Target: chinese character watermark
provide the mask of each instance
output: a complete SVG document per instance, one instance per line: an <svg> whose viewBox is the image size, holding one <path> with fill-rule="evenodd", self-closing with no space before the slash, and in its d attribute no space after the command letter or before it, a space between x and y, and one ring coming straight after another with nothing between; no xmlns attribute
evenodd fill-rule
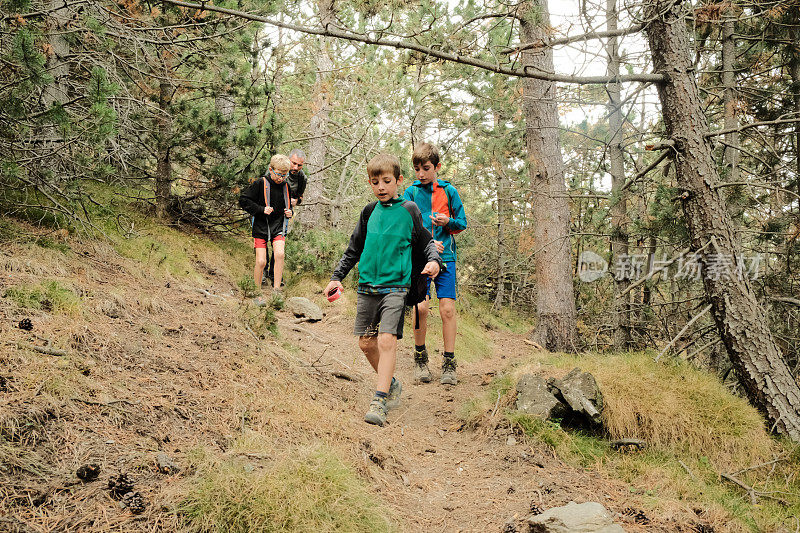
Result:
<svg viewBox="0 0 800 533"><path fill-rule="evenodd" d="M755 280L761 276L763 258L761 253L743 257L717 253L689 254L683 255L674 260L668 260L664 255L660 260L653 254L619 254L614 259L609 273L617 280L638 280L657 270L663 270L666 278L670 269L673 279L695 281L701 281L704 275L707 279L716 281L723 280L746 279ZM583 282L593 282L603 277L609 270L608 262L599 254L586 250L579 255L577 276ZM674 268L668 269L673 264Z"/></svg>

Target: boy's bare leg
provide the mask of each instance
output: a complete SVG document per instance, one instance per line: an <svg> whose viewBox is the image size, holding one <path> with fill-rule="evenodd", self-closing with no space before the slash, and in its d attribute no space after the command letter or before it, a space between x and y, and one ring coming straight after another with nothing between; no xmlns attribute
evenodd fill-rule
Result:
<svg viewBox="0 0 800 533"><path fill-rule="evenodd" d="M254 278L256 290L260 290L262 279L263 272L267 262L266 255L268 251L264 248L255 248L255 255Z"/></svg>
<svg viewBox="0 0 800 533"><path fill-rule="evenodd" d="M442 319L442 323L444 346L444 352L455 352L455 345L457 325L457 320L455 308L455 300L451 298L440 298L439 303L440 315Z"/></svg>
<svg viewBox="0 0 800 533"><path fill-rule="evenodd" d="M377 337L359 337L359 346L370 364L377 374L378 371L378 363L379 359L378 342Z"/></svg>
<svg viewBox="0 0 800 533"><path fill-rule="evenodd" d="M273 248L274 264L274 273L273 288L279 290L281 286L282 276L284 270L285 248L285 241L281 240L275 240L272 244Z"/></svg>
<svg viewBox="0 0 800 533"><path fill-rule="evenodd" d="M414 325L414 335L415 345L420 346L425 344L427 329L427 322L429 311L429 303L430 299L428 298L418 304L418 313L417 313L412 310L413 321ZM419 317L419 328L417 328L417 314Z"/></svg>
<svg viewBox="0 0 800 533"><path fill-rule="evenodd" d="M376 389L382 392L388 393L390 388L395 369L396 361L397 336L389 333L379 333L377 341L379 356L377 369L378 377Z"/></svg>

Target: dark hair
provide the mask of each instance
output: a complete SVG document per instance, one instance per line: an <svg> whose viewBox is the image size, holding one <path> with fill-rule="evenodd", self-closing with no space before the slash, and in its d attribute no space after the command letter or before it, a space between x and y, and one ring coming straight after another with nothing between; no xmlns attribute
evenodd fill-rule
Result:
<svg viewBox="0 0 800 533"><path fill-rule="evenodd" d="M412 155L412 164L416 166L429 161L434 167L438 165L440 161L439 151L436 145L428 142L424 142L416 146Z"/></svg>
<svg viewBox="0 0 800 533"><path fill-rule="evenodd" d="M370 159L367 165L367 173L370 178L379 176L385 172L392 172L395 178L398 179L401 174L400 162L398 158L390 154L382 153Z"/></svg>

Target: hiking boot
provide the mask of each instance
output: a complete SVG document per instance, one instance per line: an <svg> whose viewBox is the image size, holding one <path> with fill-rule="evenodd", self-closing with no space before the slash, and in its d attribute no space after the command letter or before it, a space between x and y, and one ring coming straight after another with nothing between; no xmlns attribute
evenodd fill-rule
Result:
<svg viewBox="0 0 800 533"><path fill-rule="evenodd" d="M376 425L383 427L386 421L387 411L386 401L376 397L372 401L364 418L365 422Z"/></svg>
<svg viewBox="0 0 800 533"><path fill-rule="evenodd" d="M428 383L432 380L432 375L428 367L428 354L426 349L414 352L414 378L415 382Z"/></svg>
<svg viewBox="0 0 800 533"><path fill-rule="evenodd" d="M441 384L456 385L458 381L456 374L456 363L455 358L446 357L443 359L442 370L442 374L440 380Z"/></svg>
<svg viewBox="0 0 800 533"><path fill-rule="evenodd" d="M388 394L386 401L386 406L387 410L390 410L398 408L400 404L400 398L402 390L402 386L399 380L393 378Z"/></svg>

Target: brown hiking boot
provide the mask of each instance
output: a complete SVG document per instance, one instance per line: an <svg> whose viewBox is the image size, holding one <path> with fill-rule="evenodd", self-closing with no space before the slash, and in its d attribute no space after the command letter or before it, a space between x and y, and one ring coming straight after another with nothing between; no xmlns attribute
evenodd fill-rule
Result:
<svg viewBox="0 0 800 533"><path fill-rule="evenodd" d="M426 349L419 351L414 351L414 378L415 382L428 383L432 380L432 375L428 367L428 354Z"/></svg>
<svg viewBox="0 0 800 533"><path fill-rule="evenodd" d="M455 358L445 357L443 360L442 369L442 373L440 381L441 384L456 385L458 382L456 374L456 363Z"/></svg>

